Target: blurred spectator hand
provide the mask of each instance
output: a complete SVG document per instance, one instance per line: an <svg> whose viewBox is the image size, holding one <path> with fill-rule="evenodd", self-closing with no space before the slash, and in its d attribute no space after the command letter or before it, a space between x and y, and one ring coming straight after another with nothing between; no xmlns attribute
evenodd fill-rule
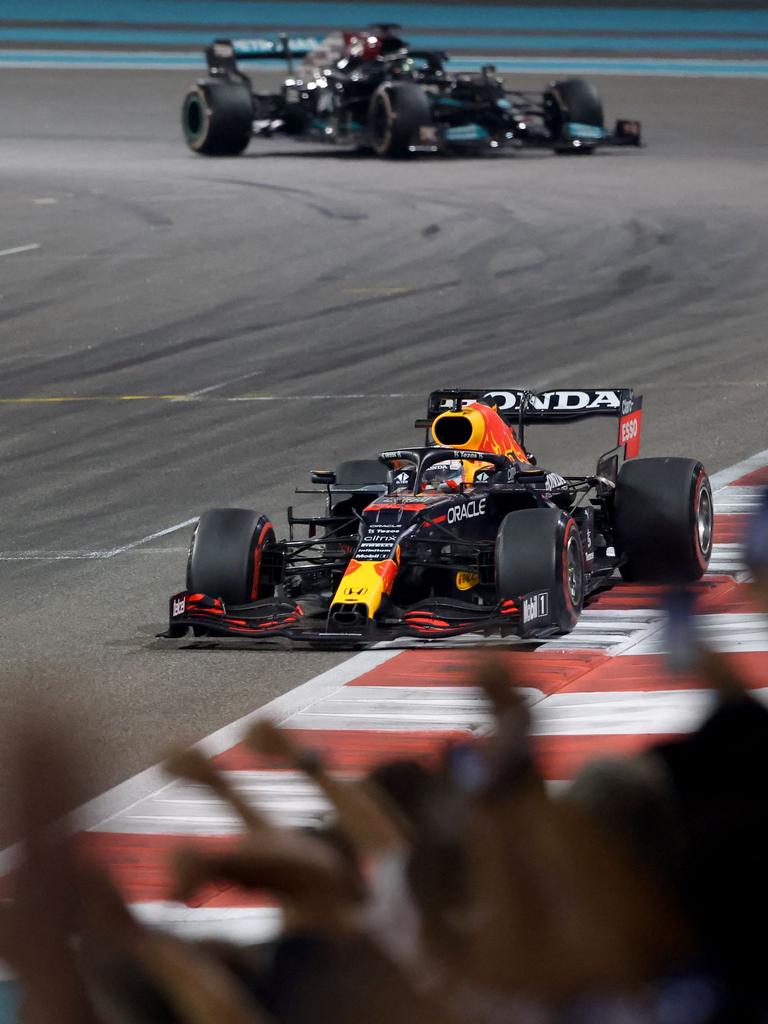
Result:
<svg viewBox="0 0 768 1024"><path fill-rule="evenodd" d="M278 757L294 763L301 757L301 747L293 741L289 733L268 719L264 718L257 721L250 729L245 740L246 745L256 752L269 756Z"/></svg>

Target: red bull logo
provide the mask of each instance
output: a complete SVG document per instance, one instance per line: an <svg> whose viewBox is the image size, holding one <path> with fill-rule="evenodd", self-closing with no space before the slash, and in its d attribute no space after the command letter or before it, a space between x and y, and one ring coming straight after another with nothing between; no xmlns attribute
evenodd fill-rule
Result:
<svg viewBox="0 0 768 1024"><path fill-rule="evenodd" d="M332 606L345 605L366 605L369 618L373 618L384 596L390 593L394 584L398 569L399 553L395 552L395 557L379 561L362 561L355 558L351 559L333 599Z"/></svg>

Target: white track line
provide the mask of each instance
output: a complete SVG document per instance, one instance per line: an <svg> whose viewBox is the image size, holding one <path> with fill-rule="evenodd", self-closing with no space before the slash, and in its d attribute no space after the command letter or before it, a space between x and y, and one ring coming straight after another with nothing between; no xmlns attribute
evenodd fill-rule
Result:
<svg viewBox="0 0 768 1024"><path fill-rule="evenodd" d="M160 901L149 901L132 905L132 910L146 925L172 927L175 935L185 938L198 940L222 938L222 921L230 941L248 944L260 942L274 937L278 929L283 916L277 907L228 908L189 907L176 903Z"/></svg>
<svg viewBox="0 0 768 1024"><path fill-rule="evenodd" d="M765 467L768 462L768 448L732 466L726 468L717 472L710 477L710 481L713 491L721 490L734 481L755 470Z"/></svg>
<svg viewBox="0 0 768 1024"><path fill-rule="evenodd" d="M195 516L115 548L88 552L68 551L50 552L35 550L16 552L0 552L0 562L23 561L102 560L106 560L125 553L151 541L168 535L196 523L199 517ZM153 549L146 554L162 554L179 549Z"/></svg>
<svg viewBox="0 0 768 1024"><path fill-rule="evenodd" d="M199 517L195 516L183 521L163 529L119 547L112 549L105 553L103 557L110 558L133 549L150 541L167 535L196 523Z"/></svg>
<svg viewBox="0 0 768 1024"><path fill-rule="evenodd" d="M258 370L203 388L194 391L172 400L180 402L192 400L208 393L262 374L264 371Z"/></svg>
<svg viewBox="0 0 768 1024"><path fill-rule="evenodd" d="M0 552L0 562L52 561L85 560L99 560L114 556L108 551L62 551L58 552L38 550L10 552ZM135 553L150 556L178 554L187 550L183 545L178 547L152 548L134 551Z"/></svg>
<svg viewBox="0 0 768 1024"><path fill-rule="evenodd" d="M304 683L202 739L195 745L209 756L215 756L233 747L241 738L252 723L264 717L280 722L308 708L315 703L340 689L348 682L376 668L397 655L400 651L364 651ZM78 813L78 825L84 829L100 827L102 831L109 819L120 813L124 813L132 806L171 783L161 766L157 765L142 772L87 803ZM0 854L0 871L2 868L2 854Z"/></svg>
<svg viewBox="0 0 768 1024"><path fill-rule="evenodd" d="M304 683L202 739L195 745L209 756L215 756L229 749L237 743L251 724L262 717L281 722L345 686L348 682L374 669L397 655L400 651L364 651ZM158 796L161 791L174 784L160 765L154 765L119 784L83 805L76 813L76 826L78 830L98 829L108 831L107 825L110 819L118 815L127 813L140 802L151 796ZM20 851L19 844L14 845L0 852L0 874L5 874L11 870L17 861Z"/></svg>
<svg viewBox="0 0 768 1024"><path fill-rule="evenodd" d="M22 246L20 246L3 250L0 250L0 257L8 256L40 249L40 243L32 243Z"/></svg>

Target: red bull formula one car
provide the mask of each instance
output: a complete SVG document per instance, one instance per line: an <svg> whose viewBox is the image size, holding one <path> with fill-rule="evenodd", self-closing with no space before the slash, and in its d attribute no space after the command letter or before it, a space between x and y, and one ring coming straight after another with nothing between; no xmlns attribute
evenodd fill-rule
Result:
<svg viewBox="0 0 768 1024"><path fill-rule="evenodd" d="M425 445L384 451L376 460L345 461L334 471L314 471L312 481L326 498L322 515L301 518L288 508L289 538L278 541L269 517L259 511L219 507L202 513L191 541L185 589L171 597L168 636L233 637L260 640L273 637L350 646L403 636L430 639L475 632L540 637L569 632L578 620L586 597L617 578L663 582L692 582L705 572L712 550L713 502L707 474L698 460L681 458L639 458L643 400L630 389L551 391L535 394L522 390L435 390L428 399ZM565 423L591 416L613 416L619 421L617 445L598 459L594 476L567 476L539 467L526 445L525 426L532 423ZM297 527L306 528L306 537L296 538Z"/></svg>
<svg viewBox="0 0 768 1024"><path fill-rule="evenodd" d="M182 128L187 145L195 152L213 157L242 154L252 137L282 136L371 150L381 157L402 157L417 153L492 151L507 147L539 146L561 153L588 153L603 145L641 145L641 126L637 120L618 120L612 132L605 128L602 103L593 85L578 78L553 82L541 91L508 89L491 64L470 74L451 73L446 69L447 57L444 52L411 48L396 32L398 25L381 25L363 32L333 33L324 39L292 38L217 39L205 50L209 77L199 80L186 94L182 108ZM245 62L283 58L290 71L281 88L273 93L257 93L241 66ZM293 59L306 61L300 70L293 70Z"/></svg>

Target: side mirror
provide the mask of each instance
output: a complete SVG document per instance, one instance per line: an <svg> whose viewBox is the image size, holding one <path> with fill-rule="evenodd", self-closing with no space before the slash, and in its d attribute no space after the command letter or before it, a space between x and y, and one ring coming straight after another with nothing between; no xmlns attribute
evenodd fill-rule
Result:
<svg viewBox="0 0 768 1024"><path fill-rule="evenodd" d="M311 473L311 482L317 484L326 485L330 486L336 483L336 476L335 472L327 470L313 470Z"/></svg>

